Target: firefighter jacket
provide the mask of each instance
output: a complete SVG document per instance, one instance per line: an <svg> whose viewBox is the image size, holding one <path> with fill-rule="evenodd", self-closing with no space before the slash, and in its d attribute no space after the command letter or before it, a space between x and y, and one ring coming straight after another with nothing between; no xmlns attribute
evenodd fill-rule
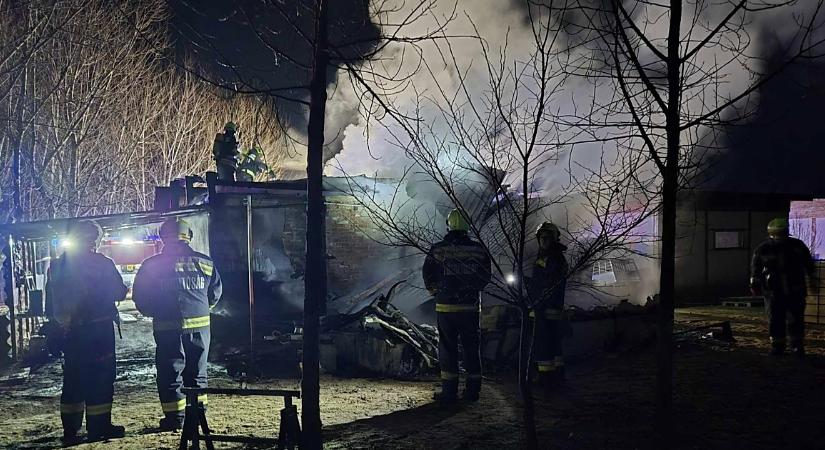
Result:
<svg viewBox="0 0 825 450"><path fill-rule="evenodd" d="M59 324L68 330L81 328L87 324L117 320L118 316L116 303L126 298L127 289L113 261L104 255L91 251L67 252L50 264L46 293L52 304L53 315Z"/></svg>
<svg viewBox="0 0 825 450"><path fill-rule="evenodd" d="M268 166L265 163L254 158L250 158L249 155L244 155L244 156L241 162L238 166L238 172L249 178L251 180L257 175L263 173L268 170Z"/></svg>
<svg viewBox="0 0 825 450"><path fill-rule="evenodd" d="M194 251L187 243L176 241L164 245L162 252L145 260L136 275L133 288L133 299L138 310L143 314L153 318L154 331L174 331L193 332L210 326L210 311L220 299L222 292L222 285L220 277L212 261L208 256Z"/></svg>
<svg viewBox="0 0 825 450"><path fill-rule="evenodd" d="M491 259L481 244L472 240L466 232L456 231L450 231L441 242L434 244L429 251L424 262L422 273L425 286L436 298L436 312L449 312L478 311L478 293L489 283L491 276Z"/></svg>
<svg viewBox="0 0 825 450"><path fill-rule="evenodd" d="M754 252L751 264L751 287L764 289L768 294L786 296L804 297L806 290L806 273L809 277L809 281L813 281L815 274L815 265L810 252L806 245L798 239L788 237L786 238L771 238L761 243Z"/></svg>
<svg viewBox="0 0 825 450"><path fill-rule="evenodd" d="M564 300L568 267L564 252L567 248L561 244L557 244L548 250L539 252L532 266L531 276L527 281L527 291L532 302L537 310L554 310L560 313L564 306Z"/></svg>
<svg viewBox="0 0 825 450"><path fill-rule="evenodd" d="M222 161L230 164L234 166L237 164L239 152L238 147L239 144L233 133L217 133L213 145L213 156L216 161Z"/></svg>

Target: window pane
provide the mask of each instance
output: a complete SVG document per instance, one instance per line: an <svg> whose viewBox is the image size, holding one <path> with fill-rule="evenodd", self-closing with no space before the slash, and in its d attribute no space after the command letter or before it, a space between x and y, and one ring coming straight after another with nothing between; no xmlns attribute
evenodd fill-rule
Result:
<svg viewBox="0 0 825 450"><path fill-rule="evenodd" d="M740 230L734 231L714 231L714 249L732 249L743 248L744 241L743 236L744 233Z"/></svg>

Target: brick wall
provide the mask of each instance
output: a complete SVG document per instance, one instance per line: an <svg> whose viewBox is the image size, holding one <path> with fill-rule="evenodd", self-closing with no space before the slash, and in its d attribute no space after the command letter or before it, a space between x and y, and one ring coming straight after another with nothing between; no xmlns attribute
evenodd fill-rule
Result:
<svg viewBox="0 0 825 450"><path fill-rule="evenodd" d="M328 200L326 211L327 253L329 291L331 295L343 295L375 282L392 272L389 267L394 266L400 250L379 244L380 234L364 208L348 201L346 197L337 197L333 200ZM283 236L285 251L296 270L303 272L304 265L306 220L305 207L291 207L286 213L286 220Z"/></svg>

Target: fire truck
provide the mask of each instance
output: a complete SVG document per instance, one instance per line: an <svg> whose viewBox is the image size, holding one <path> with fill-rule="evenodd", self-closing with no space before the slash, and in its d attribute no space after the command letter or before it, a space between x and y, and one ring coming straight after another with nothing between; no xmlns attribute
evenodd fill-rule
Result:
<svg viewBox="0 0 825 450"><path fill-rule="evenodd" d="M127 297L131 297L131 289L136 274L142 262L149 257L159 253L161 248L161 242L157 236L150 236L142 238L136 238L125 236L105 236L101 243L98 251L113 260L125 283L129 290Z"/></svg>

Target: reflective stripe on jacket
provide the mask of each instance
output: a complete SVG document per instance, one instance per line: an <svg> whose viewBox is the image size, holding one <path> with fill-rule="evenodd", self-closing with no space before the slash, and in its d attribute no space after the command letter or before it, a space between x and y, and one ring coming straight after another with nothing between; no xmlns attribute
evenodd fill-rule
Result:
<svg viewBox="0 0 825 450"><path fill-rule="evenodd" d="M444 305L460 304L477 309L477 304L479 300L479 292L489 283L491 276L491 260L483 246L470 238L466 232L450 231L441 242L434 244L428 253L422 269L422 275L426 288L433 293L442 310L437 312L447 312Z"/></svg>
<svg viewBox="0 0 825 450"><path fill-rule="evenodd" d="M206 255L196 252L185 242L179 241L164 245L162 253L149 258L143 262L135 278L133 290L133 298L140 313L153 318L153 327L155 331L193 331L210 325L209 311L219 300L222 293L222 285L221 280L212 260Z"/></svg>

